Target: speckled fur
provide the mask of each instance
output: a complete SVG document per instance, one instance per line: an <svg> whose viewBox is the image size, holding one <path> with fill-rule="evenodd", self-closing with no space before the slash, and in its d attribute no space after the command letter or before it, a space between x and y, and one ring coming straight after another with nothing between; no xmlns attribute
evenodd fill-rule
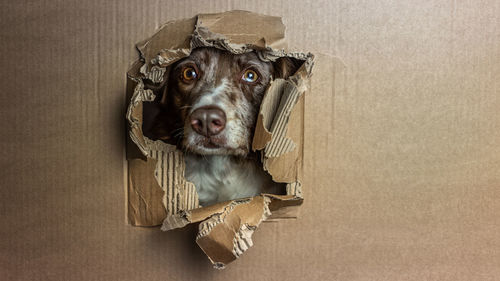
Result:
<svg viewBox="0 0 500 281"><path fill-rule="evenodd" d="M251 197L259 194L262 192L276 194L281 194L283 191L282 185L274 183L269 175L263 171L261 166L257 162L252 159L237 157L226 155L211 155L205 156L193 154L186 154L186 168L185 175L187 179L195 184L201 204L205 206L218 202L230 200L238 198Z"/></svg>

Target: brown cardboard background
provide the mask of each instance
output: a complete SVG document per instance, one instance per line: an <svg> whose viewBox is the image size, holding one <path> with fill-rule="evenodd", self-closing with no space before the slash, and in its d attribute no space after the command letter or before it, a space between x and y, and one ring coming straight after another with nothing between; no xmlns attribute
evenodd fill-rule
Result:
<svg viewBox="0 0 500 281"><path fill-rule="evenodd" d="M234 1L157 1L139 2L114 0L103 3L80 1L21 1L2 4L0 19L1 74L0 117L2 121L0 232L0 277L5 280L266 280L494 280L500 276L500 157L500 98L500 4L496 1L406 1ZM230 9L245 9L284 17L289 45L297 49L339 55L348 67L335 77L336 91L316 93L307 99L305 169L305 199L300 220L263 224L254 235L255 246L223 271L215 271L194 242L194 230L190 228L164 233L156 229L130 227L125 222L124 104L125 72L137 56L133 44L153 34L156 27L168 20L189 17L201 12L218 12ZM315 73L318 80L329 73Z"/></svg>

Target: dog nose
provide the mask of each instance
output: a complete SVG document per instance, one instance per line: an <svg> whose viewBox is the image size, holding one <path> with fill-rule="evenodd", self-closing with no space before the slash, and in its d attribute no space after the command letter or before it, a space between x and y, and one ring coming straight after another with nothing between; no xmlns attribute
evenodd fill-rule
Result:
<svg viewBox="0 0 500 281"><path fill-rule="evenodd" d="M226 122L226 118L225 114L221 109L214 107L203 107L195 110L190 116L191 126L197 133L207 137L219 134L225 127Z"/></svg>

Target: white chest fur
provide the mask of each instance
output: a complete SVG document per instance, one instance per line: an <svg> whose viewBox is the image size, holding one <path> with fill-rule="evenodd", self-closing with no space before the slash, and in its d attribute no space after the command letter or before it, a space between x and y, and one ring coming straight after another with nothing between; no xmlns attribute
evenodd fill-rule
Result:
<svg viewBox="0 0 500 281"><path fill-rule="evenodd" d="M274 183L270 175L263 171L259 163L254 160L237 158L232 156L216 155L206 155L202 156L193 154L186 154L185 158L186 164L185 176L187 180L195 184L201 205L206 206L219 202L240 198L256 196L261 193L271 193L280 194L284 185Z"/></svg>

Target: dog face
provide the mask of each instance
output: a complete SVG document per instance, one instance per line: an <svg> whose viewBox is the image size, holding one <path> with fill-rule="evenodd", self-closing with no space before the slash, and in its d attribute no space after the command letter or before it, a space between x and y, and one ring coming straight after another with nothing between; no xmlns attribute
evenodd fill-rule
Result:
<svg viewBox="0 0 500 281"><path fill-rule="evenodd" d="M229 155L244 156L249 153L252 135L261 101L272 77L286 78L293 69L291 59L280 59L274 63L261 61L255 52L235 55L228 52L212 48L198 48L193 50L190 56L172 65L169 71L167 85L161 102L169 113L167 118L159 117L168 123L170 134L184 150L203 155Z"/></svg>
<svg viewBox="0 0 500 281"><path fill-rule="evenodd" d="M169 110L176 113L180 118L177 122L177 135L181 136L182 147L188 151L205 155L238 155L243 156L249 153L252 129L255 123L258 109L274 71L273 63L261 61L255 52L236 55L213 48L197 48L189 56L171 67L168 84Z"/></svg>

